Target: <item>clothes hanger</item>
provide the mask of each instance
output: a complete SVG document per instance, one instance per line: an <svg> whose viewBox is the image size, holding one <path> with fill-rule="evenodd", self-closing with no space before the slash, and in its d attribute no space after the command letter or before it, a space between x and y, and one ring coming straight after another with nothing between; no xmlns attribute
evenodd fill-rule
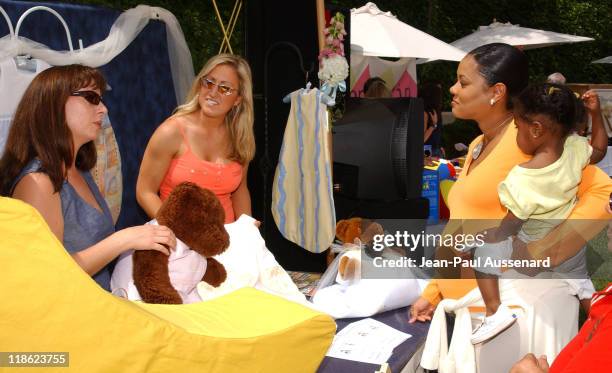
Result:
<svg viewBox="0 0 612 373"><path fill-rule="evenodd" d="M303 95L309 92L312 86L312 83L307 80L305 88L303 89L301 94ZM291 94L294 92L287 94L283 99L282 101L285 103L290 103L291 101ZM308 70L306 73L306 77L308 78Z"/></svg>
<svg viewBox="0 0 612 373"><path fill-rule="evenodd" d="M330 107L335 105L335 100L325 93L324 94L321 90L319 93L321 96L321 100L326 106ZM312 87L312 83L308 80L309 71L306 71L306 85L305 89L300 93L303 95L309 93ZM285 103L290 103L291 101L291 92L284 97L282 101Z"/></svg>
<svg viewBox="0 0 612 373"><path fill-rule="evenodd" d="M321 95L321 100L326 106L330 107L335 105L335 100L332 98L327 94L321 91L319 91L320 97ZM309 93L311 89L312 85L312 83L308 80L309 76L310 70L306 70L305 72L306 80L306 86L304 90L303 90L301 94L303 95ZM283 103L287 103L291 102L291 93L290 93L283 98Z"/></svg>
<svg viewBox="0 0 612 373"><path fill-rule="evenodd" d="M69 29L67 24L63 18L58 12L51 8L44 6L36 6L29 9L22 14L18 20L15 30L15 37L18 37L21 25L26 17L33 12L38 10L42 10L47 11L56 16L63 26L66 33L69 48L70 52L74 52L71 36Z"/></svg>
<svg viewBox="0 0 612 373"><path fill-rule="evenodd" d="M0 12L3 16L7 24L9 30L9 34L11 38L15 38L15 34L12 23L9 16L8 15L4 9L0 6Z"/></svg>
<svg viewBox="0 0 612 373"><path fill-rule="evenodd" d="M19 35L19 31L23 22L28 15L38 10L46 11L54 15L60 21L64 28L70 52L74 52L71 35L67 23L59 13L53 9L45 6L36 6L31 8L30 8L21 15L17 22L14 33L14 38L17 39ZM35 73L37 69L37 60L32 60L29 55L19 53L15 58L16 65L20 69L27 70ZM80 38L79 40L80 51L83 47L82 40Z"/></svg>

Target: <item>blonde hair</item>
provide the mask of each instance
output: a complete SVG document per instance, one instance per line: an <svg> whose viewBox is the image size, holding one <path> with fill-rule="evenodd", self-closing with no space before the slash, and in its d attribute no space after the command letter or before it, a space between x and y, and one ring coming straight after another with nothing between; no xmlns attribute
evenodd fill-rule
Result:
<svg viewBox="0 0 612 373"><path fill-rule="evenodd" d="M198 97L202 84L202 78L206 76L216 67L220 65L228 65L234 68L239 78L239 82L238 93L242 99L239 105L233 108L225 117L225 123L230 137L231 149L230 159L234 160L244 165L249 163L253 159L255 152L255 140L253 131L254 115L253 103L251 70L246 60L239 56L228 54L219 54L209 59L196 77L187 96L185 103L177 107L172 117L187 115L198 111L201 109Z"/></svg>

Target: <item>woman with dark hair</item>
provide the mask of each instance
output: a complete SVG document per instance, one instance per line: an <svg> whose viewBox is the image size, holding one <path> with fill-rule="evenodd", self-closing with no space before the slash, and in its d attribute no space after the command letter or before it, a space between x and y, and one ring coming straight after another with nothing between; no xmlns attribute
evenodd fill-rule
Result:
<svg viewBox="0 0 612 373"><path fill-rule="evenodd" d="M452 110L455 117L475 120L483 134L471 143L465 165L461 174L451 190L448 199L451 221L482 219L477 227L461 226L459 233L479 232L486 227L481 224L488 221L492 226L506 215L506 208L500 203L497 187L515 165L529 161L530 157L522 152L517 145L517 130L513 120L513 101L528 84L528 62L523 52L507 44L496 43L479 47L468 53L460 63L457 70L457 81L450 89L452 96ZM578 202L568 219L590 219L589 229L578 231L566 222L556 228L543 239L529 244L529 251L535 248L540 252L552 256L551 250L556 250L551 265L556 266L575 256L593 236L603 229L608 219L602 207L612 190L608 176L594 166L587 166L582 173L582 179L577 192ZM430 320L437 304L444 298L459 299L475 288L476 284L472 269L462 269L462 275L471 279L448 279L432 280L417 301L411 307L410 322ZM573 320L577 321L577 315L558 315L566 325L562 330L556 330L556 340L537 347L550 356L558 354L558 346L563 345L575 334L577 325L573 325ZM527 249L516 247L513 256L526 255ZM454 256L455 251L439 250L438 255ZM569 291L568 285L559 285L566 295ZM551 297L560 294L551 292L547 295ZM563 235L557 233L564 228Z"/></svg>
<svg viewBox="0 0 612 373"><path fill-rule="evenodd" d="M4 155L0 160L0 194L23 200L39 211L53 232L79 265L105 289L110 290L110 272L108 264L121 253L130 249L143 250L156 250L169 255L169 248L175 248L176 240L171 230L163 226L144 225L115 232L111 214L90 173L96 162L96 150L93 142L100 131L103 117L107 110L102 101L102 95L106 86L103 76L95 69L79 65L51 67L38 75L27 88L17 108L8 137Z"/></svg>
<svg viewBox="0 0 612 373"><path fill-rule="evenodd" d="M467 54L457 68L457 82L449 89L453 98L451 103L453 114L458 118L475 120L483 134L471 143L464 170L451 190L448 203L452 220L462 217L476 219L494 219L503 217L505 211L499 203L497 192L497 184L502 181L513 166L528 159L521 153L516 143L516 132L510 124L512 120L512 101L528 84L528 63L525 55L519 50L509 45L496 43L479 47ZM460 298L476 286L475 281L465 280L433 280L411 308L410 322L430 320L435 307L443 297ZM494 161L487 164L487 171L478 167L496 148L495 154L504 164ZM473 172L482 171L482 177L476 179ZM489 178L490 182L480 185L484 178Z"/></svg>

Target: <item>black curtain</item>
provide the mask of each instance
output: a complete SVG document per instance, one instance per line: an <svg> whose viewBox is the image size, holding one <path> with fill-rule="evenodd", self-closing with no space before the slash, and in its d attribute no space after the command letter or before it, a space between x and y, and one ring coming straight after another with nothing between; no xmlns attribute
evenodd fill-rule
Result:
<svg viewBox="0 0 612 373"><path fill-rule="evenodd" d="M283 97L291 92L304 87L307 81L318 87L317 73L318 69L318 48L316 14L316 3L311 1L249 0L246 6L245 23L245 53L253 71L255 103L255 132L257 149L255 158L249 169L249 182L254 216L262 222L262 232L268 247L274 254L279 262L285 269L323 272L326 265L326 254L313 254L283 238L276 226L271 213L271 198L272 184L288 116L291 105L282 102Z"/></svg>

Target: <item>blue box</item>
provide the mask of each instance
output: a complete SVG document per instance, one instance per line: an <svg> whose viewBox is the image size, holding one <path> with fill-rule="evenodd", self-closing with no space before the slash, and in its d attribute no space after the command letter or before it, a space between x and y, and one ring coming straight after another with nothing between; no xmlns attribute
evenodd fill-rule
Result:
<svg viewBox="0 0 612 373"><path fill-rule="evenodd" d="M429 205L428 224L437 224L439 221L439 179L438 170L434 170L426 168L423 170L422 187L422 197L428 199Z"/></svg>

